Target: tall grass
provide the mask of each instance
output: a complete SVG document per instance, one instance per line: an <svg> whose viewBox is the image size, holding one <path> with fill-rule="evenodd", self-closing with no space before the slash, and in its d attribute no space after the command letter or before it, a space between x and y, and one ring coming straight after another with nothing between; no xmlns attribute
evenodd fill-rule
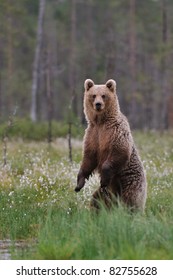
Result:
<svg viewBox="0 0 173 280"><path fill-rule="evenodd" d="M21 140L8 143L7 165L3 167L3 160L0 159L0 239L25 240L34 244L32 250L28 250L21 254L13 252L13 258L48 259L173 259L173 224L172 220L173 212L173 136L171 132L160 135L159 133L138 133L134 136L147 172L148 190L148 196L145 213L132 214L121 205L108 212L103 208L100 214L96 215L89 210L89 202L92 194L99 184L97 176L93 176L79 194L74 193L74 189L81 156L81 142L73 139L73 157L75 161L71 164L68 160L67 140L57 139L49 149L46 142L25 142Z"/></svg>
<svg viewBox="0 0 173 280"><path fill-rule="evenodd" d="M169 219L157 217L150 213L145 216L138 214L132 214L122 207L120 207L108 213L103 209L98 216L93 215L89 212L84 210L78 211L70 215L66 214L66 215L61 211L53 213L50 212L44 224L41 228L38 240L39 240L37 251L35 257L41 259L173 259L173 224Z"/></svg>

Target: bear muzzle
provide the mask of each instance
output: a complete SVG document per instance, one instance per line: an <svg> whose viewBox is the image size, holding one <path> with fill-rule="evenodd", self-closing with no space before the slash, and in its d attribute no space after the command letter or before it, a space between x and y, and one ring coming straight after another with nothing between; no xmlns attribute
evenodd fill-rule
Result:
<svg viewBox="0 0 173 280"><path fill-rule="evenodd" d="M98 111L101 111L102 107L102 104L99 102L98 101L95 105L95 109Z"/></svg>

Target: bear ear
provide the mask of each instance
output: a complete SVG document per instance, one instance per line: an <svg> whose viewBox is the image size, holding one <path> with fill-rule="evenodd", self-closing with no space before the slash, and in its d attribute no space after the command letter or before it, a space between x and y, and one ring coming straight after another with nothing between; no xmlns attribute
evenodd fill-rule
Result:
<svg viewBox="0 0 173 280"><path fill-rule="evenodd" d="M116 88L116 82L112 79L111 79L106 82L106 86L113 92L115 92Z"/></svg>
<svg viewBox="0 0 173 280"><path fill-rule="evenodd" d="M84 87L87 92L93 85L94 87L94 82L90 79L86 79L84 83Z"/></svg>

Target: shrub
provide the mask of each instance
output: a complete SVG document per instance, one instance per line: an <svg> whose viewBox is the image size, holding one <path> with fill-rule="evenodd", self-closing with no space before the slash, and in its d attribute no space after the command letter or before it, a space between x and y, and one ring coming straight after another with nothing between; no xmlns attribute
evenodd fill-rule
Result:
<svg viewBox="0 0 173 280"><path fill-rule="evenodd" d="M12 126L8 129L8 138L13 138L13 137L17 138L21 138L26 140L35 140L37 141L44 140L48 139L48 122L44 121L37 122L35 123L28 119L16 119L15 117L15 119ZM54 139L58 137L66 137L68 134L68 123L66 122L62 122L52 121L52 138ZM80 139L83 134L83 128L78 122L74 122L72 125L72 137L76 137ZM7 123L3 122L0 126L0 137L2 138L8 125Z"/></svg>

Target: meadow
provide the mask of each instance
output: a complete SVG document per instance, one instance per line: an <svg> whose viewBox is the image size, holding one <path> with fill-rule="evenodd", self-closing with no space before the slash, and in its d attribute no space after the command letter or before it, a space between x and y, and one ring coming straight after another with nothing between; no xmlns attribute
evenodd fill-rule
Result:
<svg viewBox="0 0 173 280"><path fill-rule="evenodd" d="M90 197L99 184L99 178L95 174L87 183L85 187L80 193L76 194L74 190L76 183L76 178L82 155L82 141L76 139L72 140L73 154L73 163L68 160L68 142L66 138L58 138L49 146L46 141L29 141L20 139L7 141L7 162L4 167L3 154L3 143L0 143L1 156L0 163L0 243L10 240L10 258L15 259L173 259L173 137L173 132L133 132L135 141L140 153L146 171L148 184L148 195L145 214L138 213L132 214L120 204L109 212L103 208L98 216L94 214L89 209ZM22 244L22 250L17 248L17 242Z"/></svg>

